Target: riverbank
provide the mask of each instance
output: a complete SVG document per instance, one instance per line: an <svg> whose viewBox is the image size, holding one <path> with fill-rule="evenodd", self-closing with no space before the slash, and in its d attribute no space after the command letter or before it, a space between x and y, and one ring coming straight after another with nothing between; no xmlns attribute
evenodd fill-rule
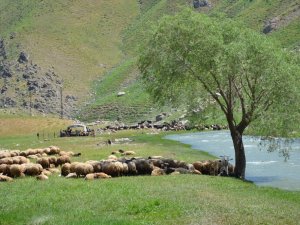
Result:
<svg viewBox="0 0 300 225"><path fill-rule="evenodd" d="M12 183L0 183L0 201L6 204L0 204L0 224L65 224L65 220L70 224L192 224L297 224L300 218L299 212L300 208L300 192L293 192L270 188L262 188L248 182L243 182L233 178L198 175L187 175L152 177L146 176L113 178L109 180L97 180L90 182L80 179L68 180L53 174L46 182L39 182L32 178L17 179ZM108 156L114 149L134 150L139 156L159 155L183 160L190 162L212 158L210 154L192 149L189 145L163 139L165 135L174 133L164 132L157 134L152 133L148 130L141 131L125 131L93 137L71 138L53 138L47 141L38 141L35 135L24 135L20 137L0 138L0 147L16 148L16 144L22 149L41 146L58 145L64 150L70 150L83 153L76 161L84 161L90 159L100 159ZM123 138L129 138L133 142L121 144L102 145L108 138L112 140Z"/></svg>

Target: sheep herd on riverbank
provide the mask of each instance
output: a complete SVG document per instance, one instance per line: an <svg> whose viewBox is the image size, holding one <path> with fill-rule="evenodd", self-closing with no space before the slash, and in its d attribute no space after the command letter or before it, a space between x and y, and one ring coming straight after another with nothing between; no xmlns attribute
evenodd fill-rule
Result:
<svg viewBox="0 0 300 225"><path fill-rule="evenodd" d="M38 180L47 180L51 174L59 174L63 177L68 178L83 178L86 180L100 179L123 176L152 175L152 176L186 174L194 174L199 175L203 174L212 175L224 175L229 176L233 174L234 167L229 163L227 159L215 160L198 161L191 164L180 160L165 158L161 156L150 156L146 158L140 157L135 157L135 151L113 151L111 155L106 159L100 160L91 160L84 162L70 162L72 157L81 156L80 152L76 154L70 151L62 151L56 146L49 146L48 148L38 149L29 149L25 151L20 151L16 150L12 151L0 151L0 181L11 181L16 178L28 176L34 176Z"/></svg>

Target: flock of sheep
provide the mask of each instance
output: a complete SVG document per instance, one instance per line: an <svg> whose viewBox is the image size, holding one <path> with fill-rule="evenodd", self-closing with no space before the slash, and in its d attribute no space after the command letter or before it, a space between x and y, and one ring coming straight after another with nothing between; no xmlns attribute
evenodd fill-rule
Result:
<svg viewBox="0 0 300 225"><path fill-rule="evenodd" d="M15 178L27 176L34 176L39 180L46 180L53 173L60 173L62 177L71 178L77 178L81 177L90 180L101 178L108 178L121 176L150 175L154 176L172 174L170 175L181 174L190 174L227 175L232 175L234 168L227 160L216 160L198 161L191 164L178 160L166 158L159 156L151 156L147 158L137 157L132 157L136 153L132 151L125 151L121 150L113 152L107 159L98 161L94 160L90 160L86 162L71 162L71 157L81 155L68 151L61 151L57 146L49 146L48 148L40 149L29 149L25 151L13 150L15 151L0 151L0 181L11 181ZM32 163L33 159L37 162Z"/></svg>

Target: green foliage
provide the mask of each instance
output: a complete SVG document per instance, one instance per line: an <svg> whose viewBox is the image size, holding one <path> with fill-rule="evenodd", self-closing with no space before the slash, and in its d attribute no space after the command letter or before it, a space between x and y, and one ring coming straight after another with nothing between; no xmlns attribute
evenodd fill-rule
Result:
<svg viewBox="0 0 300 225"><path fill-rule="evenodd" d="M211 96L211 102L216 101L226 115L229 122L246 127L253 120L261 116L269 109L272 104L286 102L288 90L292 96L296 88L295 83L289 81L300 75L295 63L288 59L288 53L281 50L269 39L249 29L244 28L237 23L226 19L218 20L187 10L174 16L164 17L160 22L154 34L140 56L139 64L147 89L156 101L163 103L183 104L188 105L195 103L199 104L208 98L207 93ZM291 101L288 107L296 107ZM228 119L230 115L234 114L232 119ZM201 107L196 105L193 107Z"/></svg>

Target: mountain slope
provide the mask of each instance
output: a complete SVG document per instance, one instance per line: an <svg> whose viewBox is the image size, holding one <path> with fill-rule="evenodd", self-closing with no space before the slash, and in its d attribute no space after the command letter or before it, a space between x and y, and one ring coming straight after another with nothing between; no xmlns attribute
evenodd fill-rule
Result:
<svg viewBox="0 0 300 225"><path fill-rule="evenodd" d="M47 69L53 66L56 72L64 81L64 86L66 93L75 94L79 99L83 100L88 96L89 88L94 80L99 77L108 69L119 62L123 57L120 47L122 43L121 36L121 32L138 13L138 6L135 0L112 0L108 1L100 0L83 1L75 0L59 0L55 1L47 0L42 1L36 0L27 0L23 1L13 0L1 0L0 9L0 36L4 37L7 44L7 51L10 58L15 60L22 49L29 55L31 60L42 68ZM9 36L15 37L9 40Z"/></svg>

